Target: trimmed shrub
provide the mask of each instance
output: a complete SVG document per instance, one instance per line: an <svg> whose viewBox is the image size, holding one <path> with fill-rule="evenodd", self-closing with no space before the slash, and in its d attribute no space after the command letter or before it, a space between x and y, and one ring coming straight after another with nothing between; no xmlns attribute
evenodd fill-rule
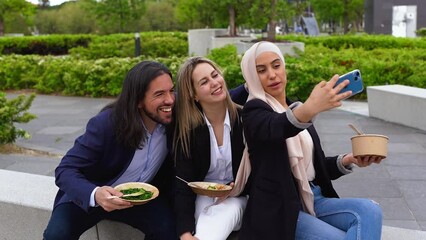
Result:
<svg viewBox="0 0 426 240"><path fill-rule="evenodd" d="M15 142L17 138L22 137L26 138L30 138L29 133L22 129L14 127L14 123L26 123L35 118L36 116L32 114L27 112L31 105L35 97L35 93L28 96L21 95L14 99L8 100L3 92L0 92L0 144L6 144Z"/></svg>

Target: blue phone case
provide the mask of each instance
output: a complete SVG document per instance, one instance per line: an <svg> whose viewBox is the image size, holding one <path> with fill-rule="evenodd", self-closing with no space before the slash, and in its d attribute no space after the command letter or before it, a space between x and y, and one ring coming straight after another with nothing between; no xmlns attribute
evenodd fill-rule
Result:
<svg viewBox="0 0 426 240"><path fill-rule="evenodd" d="M352 90L352 94L350 97L363 91L363 89L364 89L361 75L360 70L356 69L343 75L339 77L339 79L336 83L336 85L347 79L351 82L350 83L338 93L342 93L350 90L351 92Z"/></svg>

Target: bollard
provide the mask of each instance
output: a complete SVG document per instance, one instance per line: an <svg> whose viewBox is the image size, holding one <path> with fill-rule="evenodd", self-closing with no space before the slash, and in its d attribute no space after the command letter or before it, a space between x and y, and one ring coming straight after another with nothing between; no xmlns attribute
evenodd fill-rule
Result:
<svg viewBox="0 0 426 240"><path fill-rule="evenodd" d="M136 57L140 56L141 52L140 34L138 32L136 33L135 34L135 57Z"/></svg>

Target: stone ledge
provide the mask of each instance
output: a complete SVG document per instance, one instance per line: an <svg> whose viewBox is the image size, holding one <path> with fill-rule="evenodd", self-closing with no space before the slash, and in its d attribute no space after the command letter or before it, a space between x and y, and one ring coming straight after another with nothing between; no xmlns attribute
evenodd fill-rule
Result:
<svg viewBox="0 0 426 240"><path fill-rule="evenodd" d="M426 89L399 85L386 85L384 86L375 86L367 87L369 116L381 119L386 121L420 129L426 131L426 112L422 109L426 109Z"/></svg>
<svg viewBox="0 0 426 240"><path fill-rule="evenodd" d="M0 169L0 178L2 193L0 196L0 229L0 239L41 239L44 231L50 218L55 196L58 189L55 184L53 177L3 170ZM139 239L144 239L144 234L138 230L122 223L104 220L87 231L80 237L80 240L110 240L123 239L124 235L126 240Z"/></svg>
<svg viewBox="0 0 426 240"><path fill-rule="evenodd" d="M45 228L50 218L52 208L54 199L57 189L53 177L25 173L5 170L0 169L0 178L2 193L0 196L0 239L41 239ZM122 223L104 220L84 233L79 240L115 240L119 239L134 240L139 240L144 239L144 234L138 230ZM387 226L383 226L382 236L382 240L417 240L426 239L426 232L417 230L413 230ZM235 232L227 239L237 239Z"/></svg>

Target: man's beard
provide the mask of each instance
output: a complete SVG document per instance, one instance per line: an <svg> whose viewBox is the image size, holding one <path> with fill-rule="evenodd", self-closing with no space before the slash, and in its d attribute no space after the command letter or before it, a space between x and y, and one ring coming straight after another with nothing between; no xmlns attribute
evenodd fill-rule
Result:
<svg viewBox="0 0 426 240"><path fill-rule="evenodd" d="M152 121L165 125L170 124L170 122L163 121L165 120L163 118L162 120L158 114L157 115L151 112L149 112L144 108L142 108L142 109L146 116L148 116Z"/></svg>

